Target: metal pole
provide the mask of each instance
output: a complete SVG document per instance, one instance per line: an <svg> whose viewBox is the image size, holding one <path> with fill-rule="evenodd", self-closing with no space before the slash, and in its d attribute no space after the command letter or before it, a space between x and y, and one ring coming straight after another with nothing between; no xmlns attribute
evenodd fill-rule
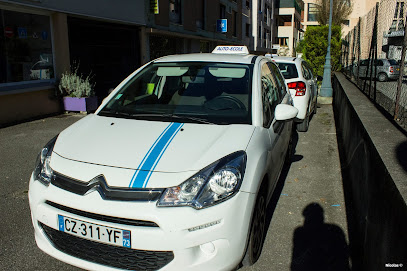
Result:
<svg viewBox="0 0 407 271"><path fill-rule="evenodd" d="M400 74L398 79L397 92L396 96L395 109L394 120L397 120L398 118L400 98L404 73L404 66L406 53L407 39L407 15L406 17L404 33L404 39L403 43L401 59L400 68Z"/></svg>
<svg viewBox="0 0 407 271"><path fill-rule="evenodd" d="M325 64L324 67L324 71L322 84L320 94L320 96L325 97L332 97L333 92L332 88L331 79L331 57L330 53L331 47L331 35L333 4L333 0L330 0L330 5L329 22L328 43L328 45Z"/></svg>

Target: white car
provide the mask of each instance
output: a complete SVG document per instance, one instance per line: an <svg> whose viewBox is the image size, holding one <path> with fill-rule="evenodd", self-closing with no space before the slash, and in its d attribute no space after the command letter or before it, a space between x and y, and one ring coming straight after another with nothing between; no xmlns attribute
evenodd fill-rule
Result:
<svg viewBox="0 0 407 271"><path fill-rule="evenodd" d="M306 132L309 127L310 116L317 111L317 80L313 73L312 69L304 59L292 57L273 57L272 60L277 63L284 77L292 97L294 105L299 111L296 119L297 125L297 131Z"/></svg>
<svg viewBox="0 0 407 271"><path fill-rule="evenodd" d="M29 199L37 246L50 255L69 264L89 270L229 270L243 263L249 265L254 263L260 255L265 234L266 205L270 199L290 148L293 120L298 112L292 103L283 78L276 65L266 57L249 55L246 47L224 46L215 48L214 53L177 55L159 58L138 69L120 84L105 100L95 113L82 119L66 129L48 143L40 153L30 181Z"/></svg>

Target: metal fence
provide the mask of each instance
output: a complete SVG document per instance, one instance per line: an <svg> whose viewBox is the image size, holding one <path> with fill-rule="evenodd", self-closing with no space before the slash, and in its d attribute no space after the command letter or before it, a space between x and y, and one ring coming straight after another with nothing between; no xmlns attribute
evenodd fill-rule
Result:
<svg viewBox="0 0 407 271"><path fill-rule="evenodd" d="M342 44L342 49L341 62L345 75L357 85L361 91L365 93L374 103L387 112L403 129L407 131L407 62L403 56L406 48L406 38L405 23L407 20L407 0L382 0L363 17L360 17L358 22L354 28L345 37Z"/></svg>

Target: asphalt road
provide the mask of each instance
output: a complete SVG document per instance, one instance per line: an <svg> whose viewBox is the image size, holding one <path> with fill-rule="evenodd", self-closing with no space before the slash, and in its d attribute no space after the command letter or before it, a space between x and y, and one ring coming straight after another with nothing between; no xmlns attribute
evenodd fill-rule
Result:
<svg viewBox="0 0 407 271"><path fill-rule="evenodd" d="M340 270L346 270L347 260L347 226L338 151L332 109L331 105L322 105L310 124L310 130L306 133L299 133L296 141L296 149L291 166L284 171L268 209L268 230L261 257L253 267L242 267L242 271L255 270L302 270L295 267L315 263L324 266L322 250L328 249L330 255L337 255L330 261L340 265ZM31 222L27 194L29 178L39 151L48 141L66 127L78 120L84 115L61 115L0 129L0 246L0 270L80 270L52 258L38 249L35 243ZM327 266L323 270L332 270Z"/></svg>
<svg viewBox="0 0 407 271"><path fill-rule="evenodd" d="M37 156L42 147L52 138L65 128L78 120L84 115L63 115L44 119L0 129L0 247L0 270L61 270L79 270L71 266L58 261L47 255L38 249L35 243L33 228L31 222L27 193L29 180Z"/></svg>

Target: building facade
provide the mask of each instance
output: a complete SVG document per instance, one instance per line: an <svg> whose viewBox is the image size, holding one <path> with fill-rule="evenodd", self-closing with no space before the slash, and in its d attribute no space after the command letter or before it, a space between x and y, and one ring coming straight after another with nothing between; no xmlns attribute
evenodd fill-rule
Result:
<svg viewBox="0 0 407 271"><path fill-rule="evenodd" d="M346 36L349 32L351 30L358 24L359 18L367 14L371 9L375 7L376 3L380 1L381 0L351 0L352 8L352 12L349 17L349 18L344 24L342 27L342 37Z"/></svg>
<svg viewBox="0 0 407 271"><path fill-rule="evenodd" d="M301 0L279 0L279 9L278 16L277 20L278 32L277 40L275 41L274 48L278 48L278 54L288 56L295 56L296 54L295 47L296 49L297 44L302 37L303 31L301 23L301 15L304 8L304 2Z"/></svg>
<svg viewBox="0 0 407 271"><path fill-rule="evenodd" d="M273 0L258 0L253 1L246 1L248 2L252 2L252 11L251 15L252 19L252 27L253 47L248 47L258 54L273 53L273 40L275 40L277 36L277 25L276 25L278 13L277 1Z"/></svg>
<svg viewBox="0 0 407 271"><path fill-rule="evenodd" d="M317 0L304 0L304 9L302 12L302 21L303 27L304 33L309 25L319 25L318 21L317 20Z"/></svg>
<svg viewBox="0 0 407 271"><path fill-rule="evenodd" d="M79 73L86 75L93 74L96 94L100 102L108 93L109 89L113 88L135 69L155 58L170 54L197 52L209 52L218 44L243 44L254 47L252 35L251 1L233 0L121 0L120 4L112 0L51 0L47 1L21 0L0 0L0 91L0 126L8 125L17 122L41 116L60 113L63 109L57 85L62 73L69 70L73 64L79 67ZM227 26L219 31L219 19L226 20Z"/></svg>

